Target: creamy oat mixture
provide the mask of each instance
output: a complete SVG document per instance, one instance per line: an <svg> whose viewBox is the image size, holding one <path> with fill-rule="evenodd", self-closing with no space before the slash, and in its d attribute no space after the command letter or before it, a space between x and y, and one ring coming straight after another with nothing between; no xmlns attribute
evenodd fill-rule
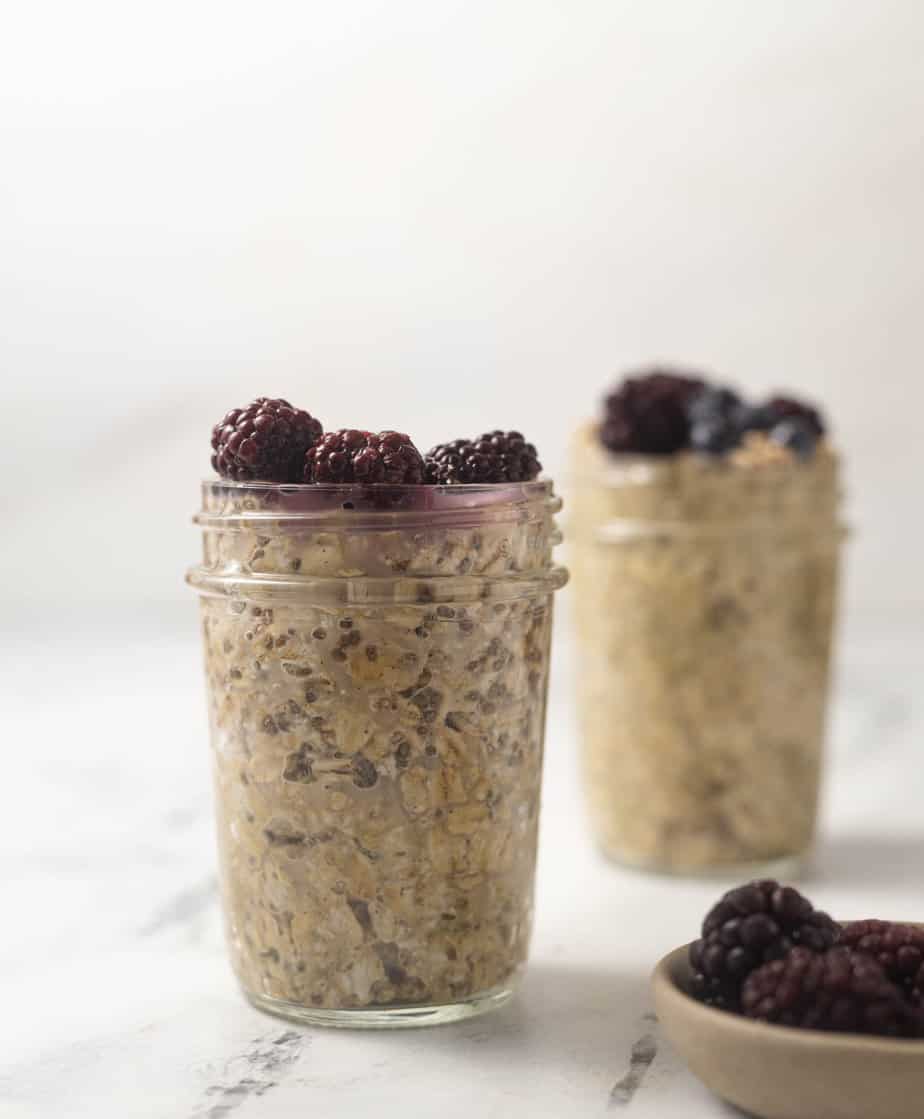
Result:
<svg viewBox="0 0 924 1119"><path fill-rule="evenodd" d="M564 579L550 564L554 534L550 488L536 485L540 498L468 517L467 524L427 526L425 514L414 524L385 526L388 516L343 508L312 527L259 498L217 483L206 489L205 562L192 581L200 587L219 818L219 844L233 964L246 991L310 1008L343 1009L453 1003L509 985L526 958L530 930L553 591Z"/></svg>
<svg viewBox="0 0 924 1119"><path fill-rule="evenodd" d="M684 451L667 457L612 455L600 446L594 426L580 431L573 448L568 536L579 643L578 689L586 788L597 837L607 855L629 864L678 872L773 860L803 853L810 844L815 822L840 541L836 455L823 443L803 462L759 433L749 433L741 447L721 459Z"/></svg>

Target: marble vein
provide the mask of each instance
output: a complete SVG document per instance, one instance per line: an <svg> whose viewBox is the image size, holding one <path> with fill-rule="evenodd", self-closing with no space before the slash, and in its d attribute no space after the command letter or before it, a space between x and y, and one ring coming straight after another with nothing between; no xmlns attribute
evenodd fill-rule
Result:
<svg viewBox="0 0 924 1119"><path fill-rule="evenodd" d="M306 1036L294 1030L286 1030L273 1036L262 1035L254 1040L245 1052L234 1057L226 1063L223 1076L205 1090L203 1101L191 1113L190 1119L224 1119L249 1099L265 1095L277 1086L299 1059Z"/></svg>
<svg viewBox="0 0 924 1119"><path fill-rule="evenodd" d="M627 1073L611 1088L610 1107L626 1107L632 1102L641 1087L645 1077L658 1052L658 1041L653 1031L647 1030L633 1043L629 1056ZM649 1024L656 1023L655 1015L645 1014L642 1021Z"/></svg>

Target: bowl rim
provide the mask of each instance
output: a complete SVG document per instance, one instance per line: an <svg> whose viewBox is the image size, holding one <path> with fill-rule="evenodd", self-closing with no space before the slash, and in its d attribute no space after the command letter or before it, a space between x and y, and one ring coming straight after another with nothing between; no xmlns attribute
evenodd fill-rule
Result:
<svg viewBox="0 0 924 1119"><path fill-rule="evenodd" d="M707 1028L736 1033L757 1042L798 1044L820 1050L860 1053L878 1052L893 1055L901 1053L918 1062L924 1053L924 1039L891 1037L856 1033L812 1030L748 1019L740 1015L701 1003L685 990L682 982L685 974L689 974L689 943L672 950L659 961L652 974L651 981L656 1001L665 1000L683 1008L683 1012Z"/></svg>

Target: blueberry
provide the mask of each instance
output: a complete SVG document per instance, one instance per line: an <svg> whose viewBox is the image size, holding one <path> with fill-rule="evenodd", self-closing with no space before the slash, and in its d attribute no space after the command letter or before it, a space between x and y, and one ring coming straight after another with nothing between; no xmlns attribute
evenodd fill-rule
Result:
<svg viewBox="0 0 924 1119"><path fill-rule="evenodd" d="M737 421L742 432L753 431L768 431L779 419L767 405L751 405L741 404L737 414Z"/></svg>
<svg viewBox="0 0 924 1119"><path fill-rule="evenodd" d="M801 458L806 459L812 456L818 440L818 435L815 429L807 420L797 418L781 421L771 428L769 435L773 441L790 450Z"/></svg>
<svg viewBox="0 0 924 1119"><path fill-rule="evenodd" d="M721 454L733 448L740 440L742 430L739 415L743 405L738 395L732 389L707 387L695 393L689 401L687 412L690 423L690 443L694 450L711 454Z"/></svg>
<svg viewBox="0 0 924 1119"><path fill-rule="evenodd" d="M720 419L697 421L691 426L690 439L691 445L694 450L710 454L720 454L734 446L737 441L737 432L734 426L726 420Z"/></svg>
<svg viewBox="0 0 924 1119"><path fill-rule="evenodd" d="M716 420L724 420L732 416L741 405L741 401L739 397L732 389L717 387L715 388L706 388L696 393L691 399L688 406L688 415L691 423L704 422Z"/></svg>

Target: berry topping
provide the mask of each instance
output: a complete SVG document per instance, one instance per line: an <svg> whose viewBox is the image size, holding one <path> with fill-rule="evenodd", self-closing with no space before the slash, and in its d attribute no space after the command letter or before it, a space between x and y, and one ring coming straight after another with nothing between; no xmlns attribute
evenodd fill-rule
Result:
<svg viewBox="0 0 924 1119"><path fill-rule="evenodd" d="M924 1005L924 927L878 920L863 920L849 923L843 928L839 943L874 957L892 981L901 985L917 1005Z"/></svg>
<svg viewBox="0 0 924 1119"><path fill-rule="evenodd" d="M426 481L435 484L466 484L532 481L542 470L534 444L526 442L524 436L517 431L507 432L498 430L484 434L473 440L461 439L434 447L426 456Z"/></svg>
<svg viewBox="0 0 924 1119"><path fill-rule="evenodd" d="M296 482L301 480L302 465L305 454L322 435L322 425L308 413L295 408L287 400L259 397L245 408L232 410L212 429L212 468L223 477L241 481L254 480L277 482Z"/></svg>
<svg viewBox="0 0 924 1119"><path fill-rule="evenodd" d="M696 375L662 369L654 369L628 378L606 398L604 415L599 426L599 439L612 452L669 455L688 448L711 455L722 455L737 448L748 432L765 433L760 437L800 458L809 458L826 427L821 414L808 404L792 397L776 396L758 406L747 403L732 389L711 384Z"/></svg>
<svg viewBox="0 0 924 1119"><path fill-rule="evenodd" d="M783 957L793 946L803 946L810 951L819 952L831 947L837 939L838 927L827 914L814 910L810 902L797 891L771 880L762 880L743 885L726 893L707 915L702 925L702 937L690 946L690 961L693 971L693 990L697 997L713 1005L737 1008L742 983L753 970L768 962Z"/></svg>
<svg viewBox="0 0 924 1119"><path fill-rule="evenodd" d="M826 432L825 424L820 412L809 404L792 397L778 395L752 410L750 427L760 430L768 430L784 420L796 420L805 421L818 438Z"/></svg>
<svg viewBox="0 0 924 1119"><path fill-rule="evenodd" d="M821 954L800 946L753 971L744 982L741 995L742 1012L748 1017L795 1027L897 1036L921 1036L921 1016L903 998L900 991L873 957L839 945Z"/></svg>
<svg viewBox="0 0 924 1119"><path fill-rule="evenodd" d="M377 434L353 429L344 429L325 434L304 456L303 473L304 481L313 483L420 484L424 479L424 467L421 455L407 435L391 431L384 431Z"/></svg>
<svg viewBox="0 0 924 1119"><path fill-rule="evenodd" d="M663 369L655 369L625 379L605 400L605 413L600 431L601 442L611 451L666 455L685 448L689 444L690 426L688 406L692 396L705 387L702 379Z"/></svg>
<svg viewBox="0 0 924 1119"><path fill-rule="evenodd" d="M738 445L743 432L742 415L745 410L740 397L730 388L704 387L689 398L687 412L690 428L690 445L696 450L712 454L721 454Z"/></svg>
<svg viewBox="0 0 924 1119"><path fill-rule="evenodd" d="M818 434L807 419L795 417L790 419L783 420L773 426L769 432L770 439L781 446L786 447L799 457L805 459L811 457L818 441Z"/></svg>

